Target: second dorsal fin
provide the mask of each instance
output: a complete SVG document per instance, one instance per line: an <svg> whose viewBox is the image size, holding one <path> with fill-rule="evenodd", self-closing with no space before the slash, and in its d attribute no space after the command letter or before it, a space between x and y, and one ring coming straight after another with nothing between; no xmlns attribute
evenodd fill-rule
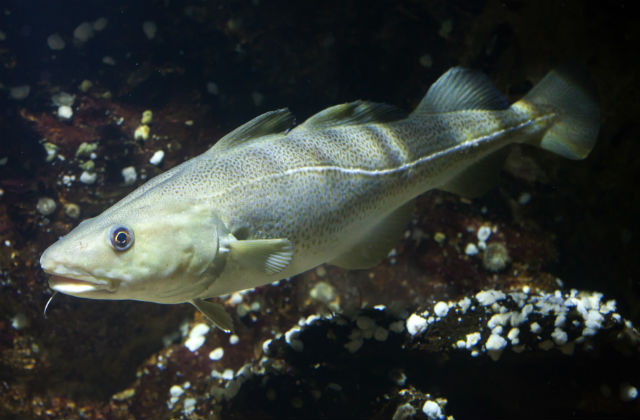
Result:
<svg viewBox="0 0 640 420"><path fill-rule="evenodd" d="M219 140L210 150L220 151L228 149L253 139L272 134L281 133L292 127L295 119L288 109L284 108L265 113L253 119L232 131Z"/></svg>
<svg viewBox="0 0 640 420"><path fill-rule="evenodd" d="M332 106L317 113L306 120L301 126L308 128L321 129L328 128L340 125L347 125L360 124L372 122L388 122L398 120L407 117L407 112L396 107L381 103L368 102L359 100L353 102Z"/></svg>
<svg viewBox="0 0 640 420"><path fill-rule="evenodd" d="M508 108L508 102L504 97L493 85L487 76L481 73L458 67L453 67L441 76L430 88L413 113L425 113L429 114L455 111L476 109L495 110Z"/></svg>

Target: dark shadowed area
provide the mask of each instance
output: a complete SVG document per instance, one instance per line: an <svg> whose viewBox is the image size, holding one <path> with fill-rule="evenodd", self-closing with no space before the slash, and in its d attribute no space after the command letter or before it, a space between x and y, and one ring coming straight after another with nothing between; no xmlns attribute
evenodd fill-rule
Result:
<svg viewBox="0 0 640 420"><path fill-rule="evenodd" d="M0 418L341 418L596 417L637 418L640 414L637 324L640 320L639 219L640 82L634 58L640 41L638 19L625 2L567 1L272 1L70 0L62 2L10 0L0 3ZM434 81L450 67L459 65L483 71L512 103L521 97L552 68L565 64L586 67L600 101L602 118L599 139L588 159L574 162L528 146L511 147L499 185L481 198L469 200L437 190L419 197L414 219L392 254L372 270L348 271L326 265L273 285L218 299L232 315L237 329L232 336L211 328L192 306L84 300L57 294L44 318L43 309L52 292L38 262L42 251L85 218L95 216L148 179L208 149L224 134L263 112L288 106L300 122L326 107L358 99L389 103L411 111ZM151 122L141 121L145 110L153 111Z"/></svg>

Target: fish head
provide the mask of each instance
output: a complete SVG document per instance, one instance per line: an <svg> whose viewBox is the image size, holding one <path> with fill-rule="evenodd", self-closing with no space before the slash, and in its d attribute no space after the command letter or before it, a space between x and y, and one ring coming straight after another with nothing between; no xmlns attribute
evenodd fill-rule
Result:
<svg viewBox="0 0 640 420"><path fill-rule="evenodd" d="M118 208L118 204L97 217L85 220L69 233L50 246L41 256L40 263L44 271L52 275L49 281L50 287L59 292L79 297L116 300L129 299L165 303L178 303L190 300L206 289L224 264L224 255L219 250L218 234L221 223L206 204L164 199L156 204L146 201L142 206L132 202Z"/></svg>

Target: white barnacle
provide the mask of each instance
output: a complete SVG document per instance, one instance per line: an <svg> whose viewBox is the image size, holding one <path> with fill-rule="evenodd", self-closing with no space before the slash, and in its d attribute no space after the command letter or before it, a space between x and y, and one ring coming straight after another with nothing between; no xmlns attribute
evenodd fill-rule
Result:
<svg viewBox="0 0 640 420"><path fill-rule="evenodd" d="M423 332L427 328L428 324L426 319L421 316L416 314L412 314L406 321L406 327L408 332L413 336Z"/></svg>

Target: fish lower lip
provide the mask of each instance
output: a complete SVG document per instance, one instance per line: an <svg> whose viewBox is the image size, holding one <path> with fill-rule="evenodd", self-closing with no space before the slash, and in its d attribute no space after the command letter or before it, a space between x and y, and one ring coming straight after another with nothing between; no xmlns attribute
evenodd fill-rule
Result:
<svg viewBox="0 0 640 420"><path fill-rule="evenodd" d="M105 282L97 283L84 280L80 280L61 276L52 276L49 280L49 285L52 289L62 293L72 294L73 293L80 293L101 290L108 290L110 285Z"/></svg>

